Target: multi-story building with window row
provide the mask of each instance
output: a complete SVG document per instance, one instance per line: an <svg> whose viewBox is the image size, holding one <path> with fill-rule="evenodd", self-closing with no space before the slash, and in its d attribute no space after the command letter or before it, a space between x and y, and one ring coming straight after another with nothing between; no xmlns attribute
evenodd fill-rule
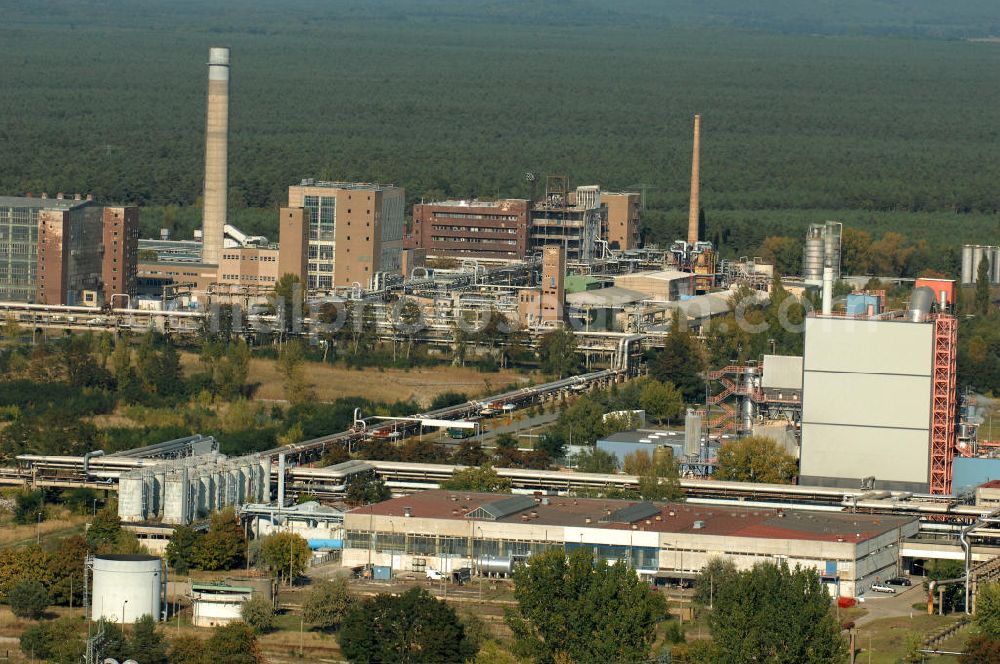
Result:
<svg viewBox="0 0 1000 664"><path fill-rule="evenodd" d="M376 272L399 273L403 234L404 189L395 186L363 183L329 182L308 179L289 187L288 208L301 208L309 215L307 276L309 289L325 290L359 284L365 288L371 286Z"/></svg>
<svg viewBox="0 0 1000 664"><path fill-rule="evenodd" d="M51 199L44 194L40 197L0 197L0 300L21 302L74 305L111 303L116 296L134 296L136 288L138 225L138 209L133 206L105 206L77 195L71 199L58 195ZM123 306L127 302L114 300L115 306Z"/></svg>

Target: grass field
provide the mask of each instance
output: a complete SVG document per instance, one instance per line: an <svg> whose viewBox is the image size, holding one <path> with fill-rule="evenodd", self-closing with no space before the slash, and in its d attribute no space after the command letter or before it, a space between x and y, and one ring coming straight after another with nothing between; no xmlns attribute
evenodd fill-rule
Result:
<svg viewBox="0 0 1000 664"><path fill-rule="evenodd" d="M412 400L426 406L440 393L451 391L463 392L471 397L482 396L528 380L525 375L510 370L493 373L482 373L473 368L443 366L414 368L409 370L369 368L358 370L336 365L312 363L305 366L305 372L320 401L331 401L339 397L362 396L372 400L388 402ZM264 400L281 400L285 398L282 381L273 361L254 359L251 363L250 383L261 383L254 397Z"/></svg>

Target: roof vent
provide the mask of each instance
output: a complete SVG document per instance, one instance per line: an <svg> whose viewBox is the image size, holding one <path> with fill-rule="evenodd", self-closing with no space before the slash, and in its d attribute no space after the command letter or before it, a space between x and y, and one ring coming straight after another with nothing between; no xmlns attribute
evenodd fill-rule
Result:
<svg viewBox="0 0 1000 664"><path fill-rule="evenodd" d="M451 501L456 502L457 502L458 498L456 495L450 495L449 498Z"/></svg>
<svg viewBox="0 0 1000 664"><path fill-rule="evenodd" d="M693 524L693 528L696 529L703 529L706 523L702 520L695 520Z"/></svg>
<svg viewBox="0 0 1000 664"><path fill-rule="evenodd" d="M586 517L585 519L585 523L590 524L592 521L593 520L589 517Z"/></svg>
<svg viewBox="0 0 1000 664"><path fill-rule="evenodd" d="M412 508L408 506L405 506L403 510L403 516L406 517L411 517L412 515Z"/></svg>
<svg viewBox="0 0 1000 664"><path fill-rule="evenodd" d="M671 517L677 516L676 515L675 511L672 510L667 514Z"/></svg>
<svg viewBox="0 0 1000 664"><path fill-rule="evenodd" d="M661 514L657 514L655 517L655 520L658 521L658 522L663 520L663 518Z"/></svg>
<svg viewBox="0 0 1000 664"><path fill-rule="evenodd" d="M543 497L541 500L541 504L544 505L549 505L550 503L550 499L547 497Z"/></svg>
<svg viewBox="0 0 1000 664"><path fill-rule="evenodd" d="M635 524L632 524L631 527L632 530L637 530L638 528L639 527Z"/></svg>
<svg viewBox="0 0 1000 664"><path fill-rule="evenodd" d="M529 513L529 517L533 519L538 518L538 514L537 511L532 511Z"/></svg>

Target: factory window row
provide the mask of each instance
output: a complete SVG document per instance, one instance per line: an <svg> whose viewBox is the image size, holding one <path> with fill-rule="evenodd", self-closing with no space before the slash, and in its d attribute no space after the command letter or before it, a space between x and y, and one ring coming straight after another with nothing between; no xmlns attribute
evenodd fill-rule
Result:
<svg viewBox="0 0 1000 664"><path fill-rule="evenodd" d="M485 238L456 237L446 236L432 236L431 240L435 242L456 242L482 244L493 244L516 245L517 241L513 239L505 240L501 239Z"/></svg>
<svg viewBox="0 0 1000 664"><path fill-rule="evenodd" d="M275 282L275 278L270 276L262 275L248 275L228 274L224 274L223 279L231 281L252 281Z"/></svg>
<svg viewBox="0 0 1000 664"><path fill-rule="evenodd" d="M514 228L506 228L484 227L445 225L434 224L432 228L436 231L477 232L516 234L518 229Z"/></svg>
<svg viewBox="0 0 1000 664"><path fill-rule="evenodd" d="M278 259L274 256L260 256L254 255L248 256L240 254L227 254L223 255L223 260L230 260L234 261L241 260L257 261L262 262L273 262Z"/></svg>
<svg viewBox="0 0 1000 664"><path fill-rule="evenodd" d="M518 221L518 215L501 215L485 214L469 213L447 212L435 212L433 216L437 219L445 218L454 219L483 220L498 221Z"/></svg>

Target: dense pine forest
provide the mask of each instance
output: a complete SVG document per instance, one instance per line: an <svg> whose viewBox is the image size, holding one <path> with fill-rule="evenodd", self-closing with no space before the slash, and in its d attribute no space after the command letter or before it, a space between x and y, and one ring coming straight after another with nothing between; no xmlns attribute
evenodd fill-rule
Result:
<svg viewBox="0 0 1000 664"><path fill-rule="evenodd" d="M751 12L734 0L664 2L575 0L547 3L440 0L345 2L243 0L227 3L50 0L27 4L1 3L0 48L0 193L89 191L102 199L143 204L145 233L167 225L183 236L197 223L201 184L207 47L232 47L230 174L232 219L252 231L271 233L287 186L302 177L392 182L405 186L410 202L447 196L528 196L540 193L524 174L567 174L573 183L645 190L648 240L665 241L677 236L686 216L692 114L703 113L702 196L709 234L730 254L757 252L767 235L799 236L806 222L834 218L879 237L890 230L949 249L965 241L995 242L1000 224L997 69L1000 64L1000 18L991 2L874 2L813 3L767 0Z"/></svg>

